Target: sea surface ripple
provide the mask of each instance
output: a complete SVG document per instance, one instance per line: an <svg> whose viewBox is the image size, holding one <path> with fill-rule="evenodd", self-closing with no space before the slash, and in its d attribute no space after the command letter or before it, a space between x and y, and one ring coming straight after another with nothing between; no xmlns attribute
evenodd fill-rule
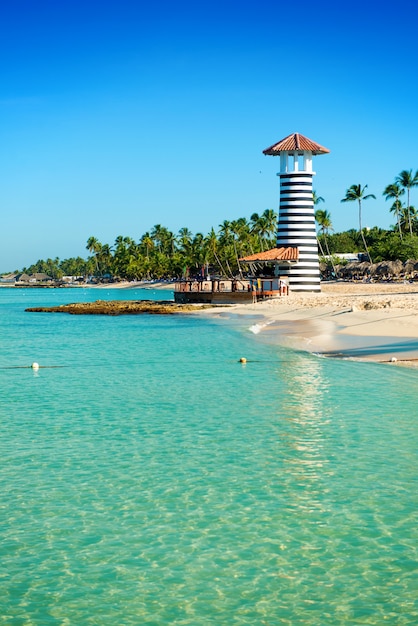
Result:
<svg viewBox="0 0 418 626"><path fill-rule="evenodd" d="M418 450L417 371L372 364L332 360L257 341L250 329L255 320L212 320L193 315L104 317L24 313L24 307L91 299L151 298L151 290L1 290L0 295L1 370L0 455L2 486L0 493L0 624L25 626L250 625L410 625L418 623L418 501L417 466ZM34 360L42 366L37 372L28 367ZM154 298L167 298L167 292L155 292Z"/></svg>

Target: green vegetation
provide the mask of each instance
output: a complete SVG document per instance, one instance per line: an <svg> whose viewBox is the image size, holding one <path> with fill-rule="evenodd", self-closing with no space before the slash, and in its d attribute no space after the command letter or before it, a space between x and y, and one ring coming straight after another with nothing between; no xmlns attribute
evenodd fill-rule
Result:
<svg viewBox="0 0 418 626"><path fill-rule="evenodd" d="M371 262L372 259L367 244L364 234L362 226L362 201L372 198L375 199L377 198L372 194L366 194L364 193L367 187L367 184L362 188L360 184L356 185L352 185L349 189L347 189L345 197L340 202L346 202L357 201L359 209L359 231L361 236L365 251Z"/></svg>
<svg viewBox="0 0 418 626"><path fill-rule="evenodd" d="M56 259L40 260L21 271L29 274L44 273L57 280L65 275L76 276L116 277L125 280L168 279L200 275L203 269L213 274L225 277L241 276L241 269L238 259L243 256L266 250L275 246L275 238L277 215L273 210L267 209L260 215L254 212L249 219L243 217L233 221L224 220L216 232L213 227L207 235L200 233L193 234L187 227L182 227L176 235L159 223L142 235L138 241L126 236L117 236L113 244L103 243L93 236L88 239L86 247L90 255L86 260L79 257L62 260ZM418 259L418 212L410 203L410 191L418 185L418 171L413 175L412 170L404 170L381 192L385 199L394 201L389 210L396 217L396 224L387 231L378 227L362 228L362 202L376 196L365 192L367 185L350 185L342 202L358 202L359 228L337 233L333 232L331 214L328 210L315 208L325 199L313 192L318 234L319 251L333 269L340 253L363 253L375 262L398 260ZM407 201L404 205L401 200L406 194Z"/></svg>
<svg viewBox="0 0 418 626"><path fill-rule="evenodd" d="M194 234L186 227L181 228L176 235L160 224L155 225L150 232L145 232L137 242L129 237L118 236L113 245L103 244L94 237L88 239L86 248L92 255L86 260L75 258L62 261L58 259L41 260L22 270L28 274L44 272L53 278L58 279L65 275L80 276L92 275L100 278L112 276L125 280L158 279L176 278L201 275L202 270L208 270L213 274L229 277L240 275L241 269L238 261L240 257L271 248L275 245L275 236L277 224L277 215L274 211L267 209L261 215L254 213L249 220L242 218L232 221L223 221L217 233L213 228L206 236L201 233Z"/></svg>

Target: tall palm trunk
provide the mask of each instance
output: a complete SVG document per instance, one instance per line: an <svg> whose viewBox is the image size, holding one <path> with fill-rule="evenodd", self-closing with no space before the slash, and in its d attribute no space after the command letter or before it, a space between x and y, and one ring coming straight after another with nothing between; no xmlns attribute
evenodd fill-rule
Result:
<svg viewBox="0 0 418 626"><path fill-rule="evenodd" d="M364 192L368 185L365 185L362 189L361 184L356 185L352 185L346 192L346 196L340 202L345 202L358 201L359 209L359 230L366 254L371 262L371 258L364 235L362 225L362 205L361 203L362 199L366 200L370 198L376 199L374 198L376 197L372 194L365 195Z"/></svg>
<svg viewBox="0 0 418 626"><path fill-rule="evenodd" d="M319 237L317 234L317 241L320 252L323 257L325 257L326 256L322 247L322 245Z"/></svg>
<svg viewBox="0 0 418 626"><path fill-rule="evenodd" d="M215 258L220 268L221 272L225 275L226 275L226 273L221 261L218 256L216 252L214 251L213 251Z"/></svg>
<svg viewBox="0 0 418 626"><path fill-rule="evenodd" d="M397 223L400 237L401 241L403 237L402 232L400 219L399 202L400 201L395 201L395 208Z"/></svg>
<svg viewBox="0 0 418 626"><path fill-rule="evenodd" d="M407 195L408 213L408 218L410 234L411 235L413 234L412 225L411 213L410 208L410 189L408 186L407 191Z"/></svg>
<svg viewBox="0 0 418 626"><path fill-rule="evenodd" d="M365 239L363 230L362 225L362 207L361 200L362 199L358 198L359 208L359 227L361 236L366 253L371 264L373 262L372 261L367 244Z"/></svg>
<svg viewBox="0 0 418 626"><path fill-rule="evenodd" d="M332 266L334 275L336 276L336 270L332 256L329 249L328 240L325 232L325 230L323 234L324 236L325 244L328 256Z"/></svg>

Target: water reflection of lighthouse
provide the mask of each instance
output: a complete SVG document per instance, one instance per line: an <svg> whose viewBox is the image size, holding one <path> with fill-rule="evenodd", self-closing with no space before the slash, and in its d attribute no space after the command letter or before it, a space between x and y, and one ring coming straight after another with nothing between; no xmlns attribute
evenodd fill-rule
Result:
<svg viewBox="0 0 418 626"><path fill-rule="evenodd" d="M311 292L320 291L320 280L318 250L315 223L312 187L312 181L314 173L312 169L312 156L322 154L329 153L329 150L298 133L294 133L263 151L265 155L280 156L280 200L277 239L277 247L297 247L299 251L299 262L291 267L289 265L280 267L280 275L289 277L290 291L307 291Z"/></svg>

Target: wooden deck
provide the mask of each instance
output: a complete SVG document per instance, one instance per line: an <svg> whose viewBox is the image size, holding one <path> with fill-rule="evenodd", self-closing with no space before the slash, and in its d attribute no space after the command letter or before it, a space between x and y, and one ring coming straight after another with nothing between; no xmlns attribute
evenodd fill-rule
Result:
<svg viewBox="0 0 418 626"><path fill-rule="evenodd" d="M176 303L199 303L224 304L249 303L263 299L280 297L282 295L287 295L287 291L279 290L279 279L269 278L258 278L253 280L230 280L216 279L200 281L192 281L190 280L180 281L175 284L174 297Z"/></svg>

